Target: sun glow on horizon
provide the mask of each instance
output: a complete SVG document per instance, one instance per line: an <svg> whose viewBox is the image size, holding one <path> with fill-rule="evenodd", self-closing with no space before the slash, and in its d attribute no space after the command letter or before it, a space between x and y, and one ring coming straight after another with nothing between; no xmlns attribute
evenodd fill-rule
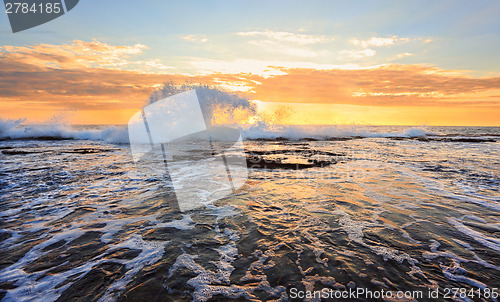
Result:
<svg viewBox="0 0 500 302"><path fill-rule="evenodd" d="M300 15L294 24L281 28L264 20L246 23L237 17L224 26L207 24L204 32L196 32L190 27L167 34L159 30L146 36L130 36L119 29L113 35L91 36L79 35L73 40L67 36L47 39L41 37L5 34L6 40L0 46L0 118L24 118L33 123L41 122L61 113L70 116L68 122L76 124L126 124L130 116L146 105L151 95L163 87L163 83L195 83L219 88L257 101L260 116L254 116L243 110L227 112L225 108L214 108L219 111L214 117L218 123L232 123L251 124L260 121L301 125L316 124L427 125L467 125L500 126L500 65L496 59L499 47L497 34L483 24L460 31L443 26L440 17L433 21L441 31L415 28L406 32L394 27L378 27L375 21L370 28L338 16L342 21L326 27L332 17L329 13L321 23L315 23L316 19ZM385 21L396 17L375 9ZM201 21L185 16L193 25ZM500 8L494 5L484 5L493 11ZM414 18L413 11L407 12L407 18ZM323 15L323 10L316 10L314 14ZM360 12L356 9L349 13L355 15ZM460 15L469 11L453 12Z"/></svg>
<svg viewBox="0 0 500 302"><path fill-rule="evenodd" d="M402 107L392 106L364 106L337 104L311 104L289 103L276 103L258 102L258 107L263 116L267 116L272 123L278 124L301 125L347 125L351 124L364 125L410 125L417 126L421 125L438 126L498 126L498 117L497 112L485 110L481 108L470 108L467 110L460 108L438 107L426 107L406 106Z"/></svg>

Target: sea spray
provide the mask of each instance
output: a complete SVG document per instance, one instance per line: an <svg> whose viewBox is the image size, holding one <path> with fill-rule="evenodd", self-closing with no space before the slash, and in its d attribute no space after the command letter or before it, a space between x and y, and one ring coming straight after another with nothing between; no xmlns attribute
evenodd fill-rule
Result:
<svg viewBox="0 0 500 302"><path fill-rule="evenodd" d="M172 83L167 83L153 93L145 102L145 106L167 97L191 89L195 89L208 126L228 126L240 129L243 139L282 139L295 140L312 139L319 140L330 139L384 137L409 138L422 137L427 135L425 128L417 127L408 127L393 129L379 128L371 126L351 125L290 125L288 119L293 109L287 106L279 106L275 111L267 112L259 109L258 103L245 96L214 86L186 83L179 85ZM65 117L55 116L41 125L25 124L26 119L0 119L0 139L29 140L63 140L67 139L101 141L119 144L129 144L126 126L71 126Z"/></svg>

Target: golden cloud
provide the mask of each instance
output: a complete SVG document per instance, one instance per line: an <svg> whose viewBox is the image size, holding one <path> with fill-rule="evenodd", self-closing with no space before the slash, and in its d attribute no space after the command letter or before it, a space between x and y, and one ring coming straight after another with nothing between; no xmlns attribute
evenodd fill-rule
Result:
<svg viewBox="0 0 500 302"><path fill-rule="evenodd" d="M250 98L270 102L316 103L325 104L346 104L370 106L445 106L466 107L475 106L500 107L500 77L469 77L460 71L446 70L424 65L401 65L395 64L376 66L368 68L304 67L289 68L268 64L267 69L271 71L266 74L240 70L227 71L219 70L204 75L190 76L185 75L147 72L149 68L166 69L159 60L131 61L129 57L142 53L146 46L139 44L128 46L115 46L95 41L74 41L66 45L4 46L0 46L0 99L5 108L23 108L27 110L48 109L121 110L141 107L158 85L167 81L179 83L190 82L217 85L246 93ZM291 39L288 35L281 34L282 39ZM143 70L135 70L140 66Z"/></svg>
<svg viewBox="0 0 500 302"><path fill-rule="evenodd" d="M114 67L127 65L128 61L126 60L129 56L141 53L147 46L140 44L136 44L132 46L115 46L95 41L88 42L76 40L68 44L58 45L43 44L23 47L15 46L0 46L0 59L10 61L17 63L23 63L36 66L57 69L70 69L96 67Z"/></svg>

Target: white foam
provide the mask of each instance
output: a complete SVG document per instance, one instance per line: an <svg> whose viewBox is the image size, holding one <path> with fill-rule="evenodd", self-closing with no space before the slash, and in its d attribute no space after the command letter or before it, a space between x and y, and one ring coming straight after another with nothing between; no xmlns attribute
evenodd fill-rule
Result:
<svg viewBox="0 0 500 302"><path fill-rule="evenodd" d="M243 297L248 299L255 298L251 293L251 289L241 286L232 285L228 286L230 282L229 278L234 268L232 264L238 253L235 240L239 239L235 231L227 231L230 240L229 243L216 249L219 253L220 257L218 261L213 261L217 268L216 271L211 271L204 268L195 261L199 256L184 253L177 257L176 261L171 267L169 271L169 278L173 277L175 272L182 268L186 268L198 275L188 280L187 284L194 287L193 297L195 301L207 301L215 295L221 294L229 298L238 298ZM222 286L222 284L227 286Z"/></svg>
<svg viewBox="0 0 500 302"><path fill-rule="evenodd" d="M472 229L466 226L456 219L454 218L448 218L448 222L454 226L457 230L469 236L479 243L487 247L496 251L500 251L500 239L495 237L489 237L482 233Z"/></svg>
<svg viewBox="0 0 500 302"><path fill-rule="evenodd" d="M419 127L415 127L404 129L399 129L400 132L384 132L379 129L361 126L316 125L275 125L262 121L258 122L258 123L247 125L237 123L231 126L239 128L244 139L274 139L280 137L286 138L292 140L297 140L307 138L321 139L350 137L381 138L393 137L408 138L421 137L426 135L426 130ZM100 127L97 129L92 129L88 127L77 127L61 123L49 123L41 125L24 125L25 119L20 119L16 120L0 118L0 139L31 139L44 138L85 140L102 141L112 143L125 144L129 143L128 131L126 127L116 126Z"/></svg>
<svg viewBox="0 0 500 302"><path fill-rule="evenodd" d="M194 228L195 224L196 223L192 220L191 215L184 214L182 219L178 220L174 220L170 222L163 223L159 223L155 226L158 227L171 227L176 228L180 230L189 230Z"/></svg>
<svg viewBox="0 0 500 302"><path fill-rule="evenodd" d="M430 247L431 252L427 251L423 252L422 255L426 260L430 261L439 257L445 257L453 260L458 263L463 262L468 262L470 261L453 253L449 251L438 251L438 249L441 245L437 240L431 239L430 242L431 242Z"/></svg>
<svg viewBox="0 0 500 302"><path fill-rule="evenodd" d="M69 285L57 288L55 287L71 276L89 270L93 267L94 263L88 262L78 267L68 271L54 275L48 275L39 280L39 278L45 274L45 270L29 274L25 273L23 269L29 264L48 252L43 252L43 248L61 240L68 242L75 239L85 232L78 229L67 230L63 233L56 233L52 238L45 241L34 247L15 263L7 267L0 271L0 282L13 282L17 287L6 292L5 301L51 301L56 300L59 296Z"/></svg>
<svg viewBox="0 0 500 302"><path fill-rule="evenodd" d="M124 290L127 284L131 282L133 278L144 266L151 265L160 260L164 253L164 248L170 242L166 241L145 241L140 234L134 234L118 244L109 246L111 251L121 248L139 249L142 252L137 256L130 260L124 260L118 259L111 261L114 262L125 263L127 271L122 277L109 286L103 296L97 301L102 302L108 302L115 301L123 290Z"/></svg>
<svg viewBox="0 0 500 302"><path fill-rule="evenodd" d="M448 267L441 264L440 266L445 277L451 280L459 282L473 286L484 290L487 286L487 285L477 280L470 278L464 275L468 272L462 268L458 262L454 261L452 265Z"/></svg>
<svg viewBox="0 0 500 302"><path fill-rule="evenodd" d="M361 126L324 125L274 125L263 122L259 122L249 126L239 126L244 139L275 139L280 137L292 140L297 140L307 138L319 139L359 137L366 138L383 138L394 137L405 138L424 137L427 133L425 129L418 127L413 127L404 129L400 132L377 132L378 129L369 127Z"/></svg>
<svg viewBox="0 0 500 302"><path fill-rule="evenodd" d="M12 119L0 119L0 139L33 139L42 138L65 139L86 140L103 141L111 143L128 143L128 133L126 128L117 126L102 127L98 129L79 129L73 126L55 123L56 124L32 125L22 125L25 119L12 120Z"/></svg>

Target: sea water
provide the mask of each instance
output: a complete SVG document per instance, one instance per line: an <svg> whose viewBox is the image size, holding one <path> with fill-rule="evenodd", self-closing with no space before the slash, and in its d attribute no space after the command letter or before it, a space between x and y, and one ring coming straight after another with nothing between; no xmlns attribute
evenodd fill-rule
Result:
<svg viewBox="0 0 500 302"><path fill-rule="evenodd" d="M446 288L486 289L500 288L500 128L486 127L323 126L245 127L242 131L246 151L280 157L280 162L308 161L312 155L333 164L305 169L250 168L247 183L234 194L201 208L185 212L179 212L171 183L166 178L138 169L133 162L124 126L102 127L21 126L19 121L4 120L0 125L0 295L4 301L66 301L73 299L103 301L180 299L203 301L236 298L255 300L289 300L291 287L305 290L362 288L373 291L426 291L437 288L443 295Z"/></svg>

